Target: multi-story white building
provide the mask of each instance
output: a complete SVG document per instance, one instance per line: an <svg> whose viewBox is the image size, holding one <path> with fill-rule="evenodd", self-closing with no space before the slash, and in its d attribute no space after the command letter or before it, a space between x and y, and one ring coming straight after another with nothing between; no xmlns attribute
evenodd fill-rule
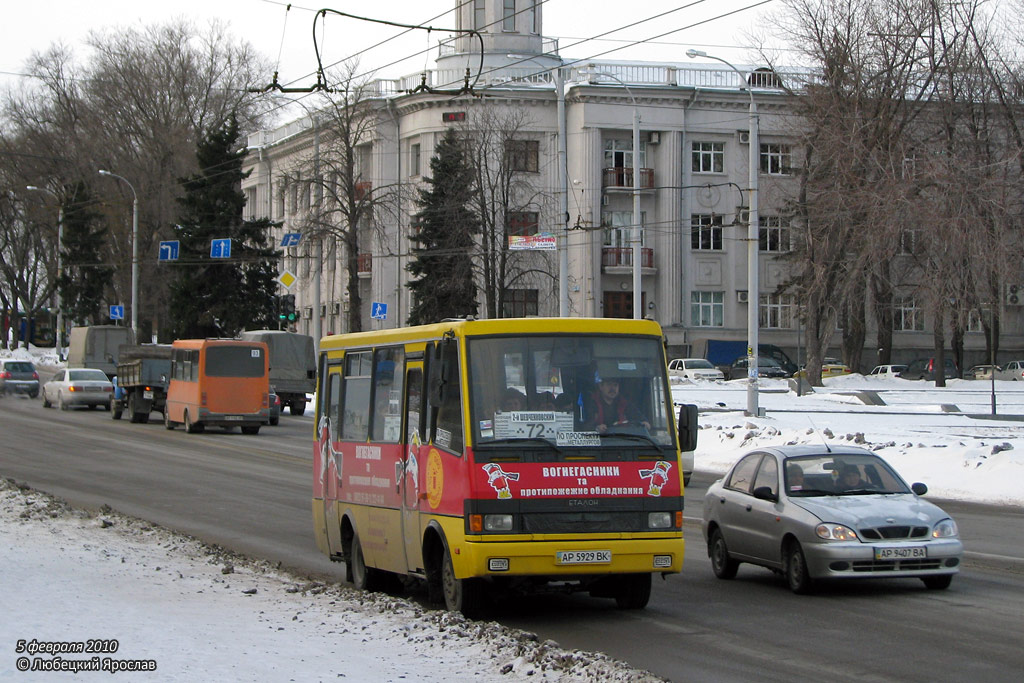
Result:
<svg viewBox="0 0 1024 683"><path fill-rule="evenodd" d="M633 317L634 283L639 276L641 311L663 325L673 355L702 354L706 339L746 340L749 304L747 218L750 149L748 127L751 98L758 110L760 342L778 345L795 357L798 343L797 301L774 292L788 274L782 257L790 248L790 227L780 208L796 187L791 171L792 105L776 84L787 75L693 59L671 64L605 61L580 62L560 59L555 44L541 35L541 4L513 16L508 2L461 3L460 27L486 27L482 70L477 38L467 35L440 44L436 69L404 79L374 82L375 125L359 147L358 172L366 191L386 192L389 210L375 212L374 227L361 230L358 262L362 329L402 326L409 314L409 236L418 188L422 188L436 144L448 127L479 128L514 119L516 145L510 163L517 175L516 199L506 207L509 234L551 233L562 252L518 252L519 270L530 271L507 288L504 313L518 315L559 315L561 303L572 316ZM319 199L299 178L310 177L311 160L325 132L310 114L285 126L250 136L246 170L247 217L268 216L285 224L280 233L299 232L304 216ZM298 331L316 335L347 331L346 260L338 243L304 241L286 251L283 267L299 278L291 288L299 311ZM933 339L912 301L898 315L893 363L928 353ZM634 116L639 115L639 202L634 206ZM979 329L965 340L968 351L983 363L984 338ZM467 67L476 78L473 94L452 95L465 81ZM633 237L642 240L639 274L633 269ZM371 317L372 303L387 304L387 318ZM1012 334L1002 348L1021 348L1021 339ZM560 173L560 143L565 141L565 173ZM863 355L869 370L875 357L873 349ZM634 232L634 208L639 214L640 231ZM424 83L440 93L416 87Z"/></svg>

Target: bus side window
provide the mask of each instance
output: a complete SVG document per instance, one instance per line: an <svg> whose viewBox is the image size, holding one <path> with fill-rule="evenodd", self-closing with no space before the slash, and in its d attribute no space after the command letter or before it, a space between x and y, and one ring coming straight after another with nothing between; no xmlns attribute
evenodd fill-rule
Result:
<svg viewBox="0 0 1024 683"><path fill-rule="evenodd" d="M433 431L433 443L445 449L461 455L464 446L461 388L461 376L459 364L458 344L453 339L439 345L441 357L432 363L429 371L431 376L430 387L435 386L444 374L442 399L439 405L433 405L436 398L432 389L430 393L431 411L436 408L437 412L436 425Z"/></svg>
<svg viewBox="0 0 1024 683"><path fill-rule="evenodd" d="M404 375L404 349L397 347L376 350L374 356L373 397L372 428L372 441L396 443L401 439L401 409Z"/></svg>
<svg viewBox="0 0 1024 683"><path fill-rule="evenodd" d="M345 380L343 406L340 418L340 438L347 441L366 441L369 431L371 388L371 373L372 367L370 350L345 354Z"/></svg>
<svg viewBox="0 0 1024 683"><path fill-rule="evenodd" d="M413 369L408 372L407 399L406 405L407 423L406 428L407 443L413 443L413 434L419 434L421 442L423 437L423 429L421 415L423 372L419 369Z"/></svg>

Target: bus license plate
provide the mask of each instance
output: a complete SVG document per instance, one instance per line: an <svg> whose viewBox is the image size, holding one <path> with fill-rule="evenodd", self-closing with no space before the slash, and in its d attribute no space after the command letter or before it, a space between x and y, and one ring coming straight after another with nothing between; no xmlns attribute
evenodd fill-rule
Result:
<svg viewBox="0 0 1024 683"><path fill-rule="evenodd" d="M238 415L228 415L223 419L231 421L239 421L244 420L244 416Z"/></svg>
<svg viewBox="0 0 1024 683"><path fill-rule="evenodd" d="M151 390L144 390L143 394L143 398L145 399L152 400L153 398L153 391Z"/></svg>
<svg viewBox="0 0 1024 683"><path fill-rule="evenodd" d="M558 551L556 554L556 562L561 565L572 564L593 564L610 563L612 559L612 554L610 550L589 550L587 551Z"/></svg>
<svg viewBox="0 0 1024 683"><path fill-rule="evenodd" d="M924 546L911 546L907 547L875 547L875 560L894 560L917 559L927 558L927 548Z"/></svg>

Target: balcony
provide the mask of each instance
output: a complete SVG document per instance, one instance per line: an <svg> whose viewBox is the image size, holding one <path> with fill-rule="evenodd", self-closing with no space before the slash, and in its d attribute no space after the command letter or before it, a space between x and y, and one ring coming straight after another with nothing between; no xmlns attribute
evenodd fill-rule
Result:
<svg viewBox="0 0 1024 683"><path fill-rule="evenodd" d="M627 273L633 269L632 247L602 247L602 270L607 273ZM654 269L653 248L641 247L641 269Z"/></svg>
<svg viewBox="0 0 1024 683"><path fill-rule="evenodd" d="M606 189L611 189L615 188L628 190L633 188L633 169L630 167L612 167L603 169L602 187ZM640 176L640 189L654 189L654 174L653 169L649 168L639 168Z"/></svg>
<svg viewBox="0 0 1024 683"><path fill-rule="evenodd" d="M360 278L366 278L372 276L372 253L362 253L357 256L357 273Z"/></svg>

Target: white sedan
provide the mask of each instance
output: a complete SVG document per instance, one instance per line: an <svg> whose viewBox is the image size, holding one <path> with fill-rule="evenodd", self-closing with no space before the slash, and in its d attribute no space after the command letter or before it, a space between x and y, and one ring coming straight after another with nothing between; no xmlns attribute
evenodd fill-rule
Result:
<svg viewBox="0 0 1024 683"><path fill-rule="evenodd" d="M672 359L668 366L670 376L683 377L690 380L724 380L724 374L709 361L705 359L695 358Z"/></svg>
<svg viewBox="0 0 1024 683"><path fill-rule="evenodd" d="M1024 381L1024 360L1015 360L1009 362L1003 366L1002 370L997 375L997 379L1012 381Z"/></svg>
<svg viewBox="0 0 1024 683"><path fill-rule="evenodd" d="M54 377L42 387L42 402L44 407L48 408L55 404L65 411L73 406L85 405L91 409L101 405L109 411L114 386L102 370L86 368L59 369Z"/></svg>

